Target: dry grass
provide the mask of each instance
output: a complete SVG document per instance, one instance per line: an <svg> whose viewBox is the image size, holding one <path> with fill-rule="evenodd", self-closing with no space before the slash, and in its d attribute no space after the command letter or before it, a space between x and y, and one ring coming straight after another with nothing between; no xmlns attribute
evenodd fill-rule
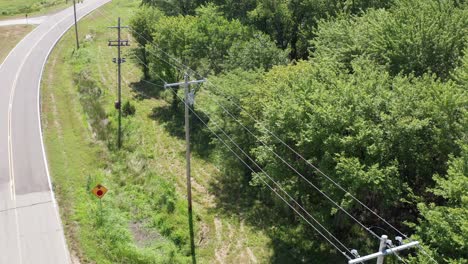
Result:
<svg viewBox="0 0 468 264"><path fill-rule="evenodd" d="M0 39L4 40L8 40L4 42L2 40L2 45L0 45L0 62L2 62L6 58L8 54L17 44L19 42L30 32L33 30L34 26L28 25L17 25L13 26L10 26L0 27Z"/></svg>

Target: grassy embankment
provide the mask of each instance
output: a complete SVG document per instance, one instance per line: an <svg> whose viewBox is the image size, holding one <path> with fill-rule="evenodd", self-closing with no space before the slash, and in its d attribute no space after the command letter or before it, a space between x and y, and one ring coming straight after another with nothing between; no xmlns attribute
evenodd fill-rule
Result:
<svg viewBox="0 0 468 264"><path fill-rule="evenodd" d="M0 19L6 19L20 17L24 17L27 13L30 17L56 11L64 8L72 3L72 0L0 0Z"/></svg>
<svg viewBox="0 0 468 264"><path fill-rule="evenodd" d="M5 40L9 40L1 43L3 44L1 45L0 46L0 64L1 64L8 54L27 34L33 30L34 26L28 25L16 25L14 26L10 26L0 27L0 39Z"/></svg>
<svg viewBox="0 0 468 264"><path fill-rule="evenodd" d="M141 72L131 60L130 48L125 48L127 63L123 64L123 102L130 101L136 107L136 114L123 118L124 136L124 145L121 151L115 149L116 112L113 107L116 91L116 65L111 62L117 49L107 47L107 40L115 38L116 32L106 27L116 23L117 16L121 16L125 25L140 2L136 0L115 0L101 9L106 16L111 16L115 22L111 22L98 11L86 17L80 25L82 49L75 51L72 31L68 32L60 42L50 57L43 77L42 90L42 118L49 164L69 245L74 255L84 263L190 263L190 253L185 195L184 140L168 132L167 124L159 119L155 113L162 113L171 107L167 102L155 96L151 87L145 86L140 82ZM245 225L239 216L226 215L217 210L209 187L219 172L210 162L194 155L192 162L193 182L195 239L198 263L244 263L267 262L272 254L267 236ZM110 189L103 201L102 220L100 219L98 201L88 192L98 181ZM127 30L123 38L132 38Z"/></svg>

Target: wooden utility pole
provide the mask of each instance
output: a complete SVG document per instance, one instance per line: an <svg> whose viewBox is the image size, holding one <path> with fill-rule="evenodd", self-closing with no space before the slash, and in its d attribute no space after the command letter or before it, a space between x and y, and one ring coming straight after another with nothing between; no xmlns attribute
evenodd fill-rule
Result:
<svg viewBox="0 0 468 264"><path fill-rule="evenodd" d="M76 44L78 50L80 48L79 43L78 31L77 22L76 4L76 0L73 0L74 12L75 29L76 39Z"/></svg>
<svg viewBox="0 0 468 264"><path fill-rule="evenodd" d="M117 28L118 32L118 39L115 41L109 41L108 45L111 46L117 46L118 50L117 48L118 57L113 59L113 62L118 64L118 98L116 102L115 103L115 107L118 111L118 132L117 145L120 150L122 143L122 133L121 122L122 112L121 105L122 107L121 100L121 64L126 61L125 58L121 58L121 47L124 46L129 46L129 41L127 40L122 40L121 37L121 29L124 28L129 28L126 26L121 26L121 19L119 16L118 21L118 25L116 26L108 27L111 28Z"/></svg>
<svg viewBox="0 0 468 264"><path fill-rule="evenodd" d="M184 89L185 119L185 127L186 149L186 177L188 209L189 223L189 229L190 233L191 245L192 263L196 263L195 253L194 232L193 224L192 207L191 182L191 172L190 159L191 155L190 146L190 130L189 117L190 111L189 107L194 103L193 93L190 93L189 89L189 85L192 84L202 83L206 81L204 80L189 81L189 77L187 72L184 77L184 83L179 83L165 84L164 86L165 88L184 85Z"/></svg>

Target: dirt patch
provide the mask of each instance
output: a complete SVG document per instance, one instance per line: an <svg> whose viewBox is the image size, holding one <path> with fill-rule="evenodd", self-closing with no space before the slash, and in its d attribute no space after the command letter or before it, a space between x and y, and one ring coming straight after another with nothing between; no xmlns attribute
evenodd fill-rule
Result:
<svg viewBox="0 0 468 264"><path fill-rule="evenodd" d="M208 226L206 223L202 223L202 225L198 234L199 239L197 245L197 246L202 247L203 247L208 244L209 235L209 231L210 231Z"/></svg>
<svg viewBox="0 0 468 264"><path fill-rule="evenodd" d="M229 263L228 259L227 258L231 250L231 246L233 241L234 235L234 228L228 223L227 222L228 236L223 242L223 226L221 221L219 218L215 217L214 221L216 230L216 235L217 243L219 246L215 249L215 253L216 259L219 263L223 264L225 263Z"/></svg>
<svg viewBox="0 0 468 264"><path fill-rule="evenodd" d="M129 224L129 228L133 236L136 245L141 248L149 246L151 243L162 238L162 236L158 233L152 230L151 231L148 229L144 227L143 223L139 222L133 222Z"/></svg>
<svg viewBox="0 0 468 264"><path fill-rule="evenodd" d="M17 44L22 39L30 32L32 31L34 27L30 25L17 25L11 26L0 27L0 39L2 39L2 45L0 45L0 64L2 63L9 53Z"/></svg>
<svg viewBox="0 0 468 264"><path fill-rule="evenodd" d="M249 258L252 264L253 263L258 263L258 262L255 256L252 251L249 247L246 247L246 250L248 254Z"/></svg>
<svg viewBox="0 0 468 264"><path fill-rule="evenodd" d="M200 184L192 177L191 180L192 186L195 192L195 193L200 194L196 196L198 197L202 197L202 201L203 205L209 208L214 208L215 206L215 197L211 194L209 192L204 186Z"/></svg>
<svg viewBox="0 0 468 264"><path fill-rule="evenodd" d="M76 254L73 250L70 254L70 256L71 264L80 264L80 260L79 259L76 255Z"/></svg>

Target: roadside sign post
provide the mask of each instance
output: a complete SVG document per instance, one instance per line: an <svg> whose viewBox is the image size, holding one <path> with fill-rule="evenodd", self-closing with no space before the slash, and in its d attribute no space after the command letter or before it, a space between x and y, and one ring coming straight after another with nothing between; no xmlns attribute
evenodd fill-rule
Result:
<svg viewBox="0 0 468 264"><path fill-rule="evenodd" d="M102 205L102 199L105 195L107 193L108 189L100 184L96 185L91 191L99 200L100 221L102 224L102 210L103 212Z"/></svg>

